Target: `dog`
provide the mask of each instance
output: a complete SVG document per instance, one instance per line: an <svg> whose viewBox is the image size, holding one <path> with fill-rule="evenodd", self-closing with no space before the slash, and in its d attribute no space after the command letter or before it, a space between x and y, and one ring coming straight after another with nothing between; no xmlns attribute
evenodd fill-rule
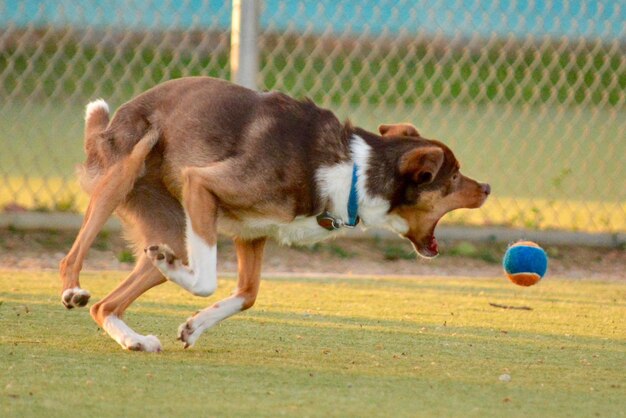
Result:
<svg viewBox="0 0 626 418"><path fill-rule="evenodd" d="M264 244L271 237L285 244L318 242L358 225L388 228L410 240L419 255L429 258L439 254L434 230L441 216L457 208L479 208L490 193L490 187L462 175L453 152L444 143L423 138L412 124L380 125L379 135L340 121L331 111L317 107L311 100L297 100L278 92L256 92L223 80L206 77L187 77L161 83L121 106L111 120L107 103L100 99L86 107L84 142L86 161L78 170L82 187L91 196L84 220L73 246L59 265L63 287L62 302L69 309L86 305L91 295L79 285L79 275L86 253L109 216L115 211L123 224L124 232L137 254L136 266L127 279L90 309L91 317L124 349L151 352L162 351L158 337L138 334L121 320L123 313L134 300L149 289L169 279L196 296L210 296L217 288L216 247L218 232L233 237L238 261L238 285L233 295L195 314L179 327L178 336L186 348L192 346L206 329L254 304L258 293Z"/></svg>

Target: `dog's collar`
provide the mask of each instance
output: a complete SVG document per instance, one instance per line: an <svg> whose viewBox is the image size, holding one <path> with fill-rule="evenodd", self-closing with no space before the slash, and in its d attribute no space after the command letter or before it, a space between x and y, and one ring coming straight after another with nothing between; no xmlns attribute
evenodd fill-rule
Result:
<svg viewBox="0 0 626 418"><path fill-rule="evenodd" d="M358 192L357 188L358 172L358 167L355 161L353 165L352 178L348 203L348 219L346 223L341 219L332 215L329 211L325 211L316 218L319 225L327 230L332 231L339 229L342 227L353 228L357 226L360 220L358 213Z"/></svg>

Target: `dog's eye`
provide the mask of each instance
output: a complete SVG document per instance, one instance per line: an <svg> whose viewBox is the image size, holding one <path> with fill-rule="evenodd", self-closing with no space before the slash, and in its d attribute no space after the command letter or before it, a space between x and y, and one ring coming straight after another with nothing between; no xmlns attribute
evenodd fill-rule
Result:
<svg viewBox="0 0 626 418"><path fill-rule="evenodd" d="M452 179L453 181L457 181L459 177L459 175L460 174L457 173L453 174Z"/></svg>

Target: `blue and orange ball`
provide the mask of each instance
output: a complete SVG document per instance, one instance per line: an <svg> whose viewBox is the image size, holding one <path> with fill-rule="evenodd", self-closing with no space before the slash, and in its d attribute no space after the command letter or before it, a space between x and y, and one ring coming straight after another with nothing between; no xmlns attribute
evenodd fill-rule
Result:
<svg viewBox="0 0 626 418"><path fill-rule="evenodd" d="M531 241L520 241L511 245L506 251L503 260L503 267L509 279L514 283L521 286L531 286L535 284L545 275L548 265L548 258L546 252L538 245Z"/></svg>

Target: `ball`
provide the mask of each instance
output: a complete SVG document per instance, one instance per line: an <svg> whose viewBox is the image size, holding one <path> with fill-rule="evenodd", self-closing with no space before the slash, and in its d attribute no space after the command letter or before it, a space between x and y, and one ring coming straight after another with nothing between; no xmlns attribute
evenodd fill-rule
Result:
<svg viewBox="0 0 626 418"><path fill-rule="evenodd" d="M535 284L545 275L548 265L548 258L546 252L538 245L531 241L520 241L509 246L504 255L503 262L504 269L509 279L514 283L521 286L531 286Z"/></svg>

